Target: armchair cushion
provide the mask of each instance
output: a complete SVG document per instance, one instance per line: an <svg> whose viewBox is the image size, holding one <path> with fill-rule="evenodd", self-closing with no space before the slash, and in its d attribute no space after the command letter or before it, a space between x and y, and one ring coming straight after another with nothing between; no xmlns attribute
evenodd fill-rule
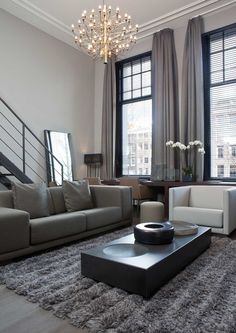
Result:
<svg viewBox="0 0 236 333"><path fill-rule="evenodd" d="M230 188L226 186L216 186L218 187L212 186L200 186L192 186L190 191L189 206L192 207L206 208L217 209L223 209L223 194L226 189Z"/></svg>
<svg viewBox="0 0 236 333"><path fill-rule="evenodd" d="M199 225L212 227L217 228L222 228L223 226L223 210L217 209L204 208L188 207L174 207L173 212L173 220L178 220L193 223Z"/></svg>

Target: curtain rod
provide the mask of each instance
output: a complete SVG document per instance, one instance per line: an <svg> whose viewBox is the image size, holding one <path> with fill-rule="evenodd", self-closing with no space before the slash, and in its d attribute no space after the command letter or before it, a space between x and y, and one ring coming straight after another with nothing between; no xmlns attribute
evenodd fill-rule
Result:
<svg viewBox="0 0 236 333"><path fill-rule="evenodd" d="M209 9L209 10L202 13L196 14L198 15L193 16L193 18L200 16L203 16L211 13L215 11L217 11L221 9L231 5L235 3L236 3L236 0L233 0L225 4L218 6L214 8ZM161 25L170 22L174 20L182 17L188 14L189 13L182 13L184 14L180 14L173 19L174 18L170 19L163 20L163 22L158 25ZM154 32L150 32L150 33L144 35L137 38L137 41L150 37ZM154 26L144 30L150 30L155 28L155 26ZM163 29L158 29L160 30L156 30L155 32L158 32Z"/></svg>

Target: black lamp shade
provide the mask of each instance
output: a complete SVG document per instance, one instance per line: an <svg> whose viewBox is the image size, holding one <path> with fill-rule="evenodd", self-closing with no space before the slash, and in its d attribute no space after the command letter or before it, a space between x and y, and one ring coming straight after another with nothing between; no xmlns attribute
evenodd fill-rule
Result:
<svg viewBox="0 0 236 333"><path fill-rule="evenodd" d="M101 165L103 161L102 156L102 154L98 153L94 153L96 154L85 154L84 157L84 162L86 165L95 164L99 164Z"/></svg>

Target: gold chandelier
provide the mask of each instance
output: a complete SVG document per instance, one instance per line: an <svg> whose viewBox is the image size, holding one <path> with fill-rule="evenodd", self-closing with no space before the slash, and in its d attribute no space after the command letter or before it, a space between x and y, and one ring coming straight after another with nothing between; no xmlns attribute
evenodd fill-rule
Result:
<svg viewBox="0 0 236 333"><path fill-rule="evenodd" d="M74 35L74 40L77 45L84 50L95 59L101 57L106 65L108 59L114 55L116 56L122 52L129 49L131 45L136 42L136 34L138 31L138 25L132 27L131 20L131 16L124 14L123 18L118 7L114 13L112 13L112 7L105 4L98 6L98 12L97 14L93 8L90 14L84 11L76 27L73 23L71 27Z"/></svg>

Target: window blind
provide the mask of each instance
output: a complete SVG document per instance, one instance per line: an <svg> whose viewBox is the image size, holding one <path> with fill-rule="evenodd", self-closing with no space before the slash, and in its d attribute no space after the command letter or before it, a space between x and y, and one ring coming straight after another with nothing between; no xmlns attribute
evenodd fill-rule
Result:
<svg viewBox="0 0 236 333"><path fill-rule="evenodd" d="M209 76L208 80L209 84L208 90L209 94L209 100L210 144L210 178L227 178L236 179L236 90L236 25L222 29L221 31L219 31L210 33L208 37L208 50L209 68L207 72Z"/></svg>

